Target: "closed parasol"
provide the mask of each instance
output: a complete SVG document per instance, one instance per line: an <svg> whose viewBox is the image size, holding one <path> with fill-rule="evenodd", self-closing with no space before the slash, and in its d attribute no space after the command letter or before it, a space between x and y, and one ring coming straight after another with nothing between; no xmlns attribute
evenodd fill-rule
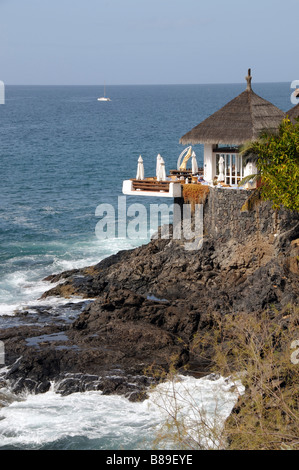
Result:
<svg viewBox="0 0 299 470"><path fill-rule="evenodd" d="M198 173L198 166L196 158L196 155L194 151L192 153L192 174L195 175Z"/></svg>
<svg viewBox="0 0 299 470"><path fill-rule="evenodd" d="M144 169L143 160L140 154L138 161L137 172L136 179L139 180L144 180Z"/></svg>
<svg viewBox="0 0 299 470"><path fill-rule="evenodd" d="M156 176L158 180L158 177L160 169L160 163L162 158L160 154L157 155L156 170Z"/></svg>
<svg viewBox="0 0 299 470"><path fill-rule="evenodd" d="M219 172L218 181L224 182L223 181L225 180L224 169L224 158L221 156L219 160Z"/></svg>
<svg viewBox="0 0 299 470"><path fill-rule="evenodd" d="M159 170L157 176L157 181L166 181L166 176L165 163L163 158L161 157L160 156Z"/></svg>

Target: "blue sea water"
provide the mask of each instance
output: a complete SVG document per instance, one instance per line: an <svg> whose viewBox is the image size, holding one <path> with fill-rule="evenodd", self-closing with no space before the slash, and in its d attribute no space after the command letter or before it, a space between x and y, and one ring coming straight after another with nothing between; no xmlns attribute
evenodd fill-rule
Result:
<svg viewBox="0 0 299 470"><path fill-rule="evenodd" d="M112 86L107 89L111 102L98 102L97 97L102 94L100 88L89 86L6 86L6 104L0 107L0 313L11 312L22 300L28 301L46 287L42 284L33 284L49 274L70 268L91 264L122 248L129 248L146 241L118 239L106 241L96 239L95 228L98 220L95 214L96 207L103 203L110 203L117 209L118 196L121 196L122 181L135 176L139 154L143 157L146 176L155 174L156 157L159 152L166 162L166 170L176 167L177 158L183 149L178 138L245 89L244 83L232 85ZM291 107L290 96L290 83L276 84L256 84L253 90L285 111ZM159 200L129 197L127 203L141 202L146 206ZM194 147L199 164L203 162L203 147L199 145Z"/></svg>
<svg viewBox="0 0 299 470"><path fill-rule="evenodd" d="M0 106L0 313L13 315L15 309L34 304L38 298L49 286L42 279L49 274L96 263L105 257L122 249L131 248L149 240L150 232L145 239L116 238L107 240L100 240L96 237L95 228L98 221L95 212L99 204L108 203L117 209L123 179L135 178L139 154L143 157L146 177L155 174L156 159L158 152L164 157L167 171L176 167L177 159L183 148L179 143L180 137L245 89L245 83L228 85L110 86L106 90L111 102L96 101L103 91L97 87L89 86L6 86L6 104ZM285 111L292 107L290 83L253 84L254 91ZM137 202L147 205L161 201L151 198L128 197L127 204ZM203 158L203 146L194 146L199 165Z"/></svg>

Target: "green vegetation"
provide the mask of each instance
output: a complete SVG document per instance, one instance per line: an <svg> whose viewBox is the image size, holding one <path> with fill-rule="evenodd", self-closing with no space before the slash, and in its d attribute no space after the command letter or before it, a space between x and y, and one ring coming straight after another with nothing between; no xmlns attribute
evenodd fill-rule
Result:
<svg viewBox="0 0 299 470"><path fill-rule="evenodd" d="M267 132L263 133L257 141L250 142L243 146L241 153L244 157L253 159L261 176L261 186L259 190L263 199L273 201L273 208L278 208L282 205L287 209L299 211L299 121L294 124L288 119L284 119L276 133L271 133Z"/></svg>
<svg viewBox="0 0 299 470"><path fill-rule="evenodd" d="M216 450L225 448L223 425L224 420L222 415L223 401L223 392L215 387L215 394L203 398L212 399L215 405L215 414L208 413L198 398L197 386L185 383L175 366L177 358L174 357L170 359L172 363L167 373L163 370L156 366L146 371L162 383L153 388L154 393L151 397L152 402L159 408L164 419L156 429L156 437L153 444L154 449L183 450Z"/></svg>
<svg viewBox="0 0 299 470"><path fill-rule="evenodd" d="M228 449L237 450L275 450L284 449L299 450L299 360L292 360L297 353L292 350L294 342L299 339L299 308L294 306L289 306L282 312L270 311L259 314L248 315L244 314L228 315L222 318L215 318L213 328L203 341L195 342L196 347L213 347L214 369L225 375L233 376L239 371L242 382L245 387L245 394L240 397L238 405L227 421L224 431Z"/></svg>
<svg viewBox="0 0 299 470"><path fill-rule="evenodd" d="M195 335L191 348L204 359L206 355L213 360L212 370L231 380L235 385L233 392L237 390L241 381L246 393L239 395L238 403L224 425L220 415L221 403L217 407L215 417L211 420L207 419L204 409L199 408L188 391L179 393L175 390L175 384L178 379L175 370L171 368L169 374L161 376L163 380L168 379L170 384L168 390L161 392L160 402L162 410L167 413L167 418L157 433L157 443L161 448L163 441L168 448L170 442L175 449L201 449L206 448L233 450L299 450L299 310L297 306L290 305L281 312L271 310L261 313L224 315L211 313L210 324L208 329ZM184 417L181 412L182 407L188 408L188 415Z"/></svg>

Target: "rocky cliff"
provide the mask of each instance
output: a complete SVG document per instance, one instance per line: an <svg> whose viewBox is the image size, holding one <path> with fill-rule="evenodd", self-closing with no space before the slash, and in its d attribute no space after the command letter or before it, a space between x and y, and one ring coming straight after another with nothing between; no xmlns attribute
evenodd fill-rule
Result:
<svg viewBox="0 0 299 470"><path fill-rule="evenodd" d="M46 391L54 379L57 384L57 391L64 393L93 389L101 390L105 393L123 393L131 399L139 399L153 378L145 372L151 366L167 370L170 364L199 376L209 372L211 360L209 348L204 354L193 349L193 340L213 327L213 317L241 313L262 312L271 309L282 310L290 304L296 304L298 298L299 214L285 210L273 211L270 203L258 201L251 205L246 203L252 192L212 189L204 206L204 239L201 249L187 252L182 241L158 239L136 249L119 252L96 265L51 276L47 279L56 285L42 297L60 296L69 298L71 303L74 295L91 301L83 305L72 322L47 322L21 325L17 328L1 329L0 339L5 342L7 364L11 367L3 380L9 380L16 392L26 388L38 392Z"/></svg>

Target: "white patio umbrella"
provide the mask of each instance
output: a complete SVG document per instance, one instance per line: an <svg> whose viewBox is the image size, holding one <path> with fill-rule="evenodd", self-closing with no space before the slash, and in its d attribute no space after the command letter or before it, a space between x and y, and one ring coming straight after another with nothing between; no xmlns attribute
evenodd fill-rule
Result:
<svg viewBox="0 0 299 470"><path fill-rule="evenodd" d="M244 170L244 177L257 174L258 172L256 165L252 162L247 162L247 163Z"/></svg>
<svg viewBox="0 0 299 470"><path fill-rule="evenodd" d="M160 156L160 161L158 174L157 177L157 181L166 181L166 176L165 163L163 158L161 157Z"/></svg>
<svg viewBox="0 0 299 470"><path fill-rule="evenodd" d="M143 160L140 154L138 161L137 172L136 179L139 180L143 180L144 178L144 169Z"/></svg>
<svg viewBox="0 0 299 470"><path fill-rule="evenodd" d="M194 151L192 153L192 174L194 175L198 173L198 166L196 158L196 155Z"/></svg>
<svg viewBox="0 0 299 470"><path fill-rule="evenodd" d="M160 154L157 155L156 170L156 174L157 180L159 176L160 164L162 158Z"/></svg>
<svg viewBox="0 0 299 470"><path fill-rule="evenodd" d="M219 172L218 181L223 181L225 180L224 169L224 158L221 156L219 160Z"/></svg>

